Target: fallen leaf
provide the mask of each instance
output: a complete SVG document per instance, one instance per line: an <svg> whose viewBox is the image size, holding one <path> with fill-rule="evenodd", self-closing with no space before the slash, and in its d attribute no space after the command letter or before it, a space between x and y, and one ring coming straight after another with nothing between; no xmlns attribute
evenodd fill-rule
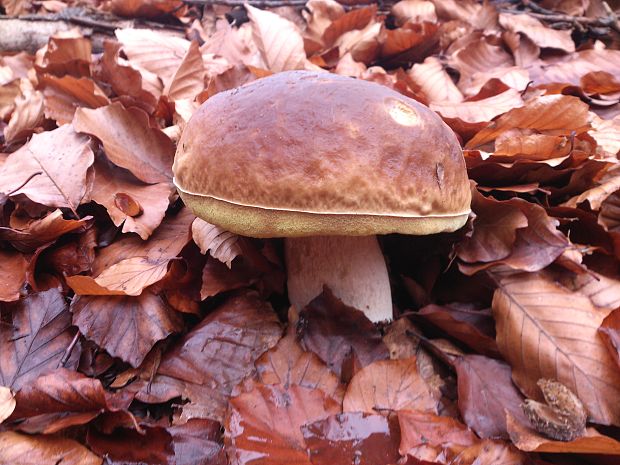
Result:
<svg viewBox="0 0 620 465"><path fill-rule="evenodd" d="M140 18L149 18L161 16L173 12L182 6L182 2L178 0L110 0L108 7L114 14L121 16Z"/></svg>
<svg viewBox="0 0 620 465"><path fill-rule="evenodd" d="M103 460L75 440L66 438L41 435L30 436L9 431L0 432L0 463L15 465L102 465Z"/></svg>
<svg viewBox="0 0 620 465"><path fill-rule="evenodd" d="M129 106L134 105L141 108L150 114L154 111L157 105L156 97L160 96L163 90L163 85L159 79L155 76L155 81L142 78L148 73L144 70L143 72L128 65L120 57L121 44L115 41L107 40L104 43L104 52L102 58L95 64L93 74L99 80L109 84L114 92Z"/></svg>
<svg viewBox="0 0 620 465"><path fill-rule="evenodd" d="M147 183L153 184L163 182L170 182L172 178L172 162L174 155L174 144L160 129L150 126L147 114L143 110L133 107L126 109L119 103L114 103L98 109L88 109L80 108L76 110L73 125L76 131L96 136L102 143L107 156L116 165L129 170L139 179Z"/></svg>
<svg viewBox="0 0 620 465"><path fill-rule="evenodd" d="M397 25L401 26L408 22L412 22L417 23L425 21L436 23L437 17L435 7L432 1L414 0L401 0L393 5L391 11L396 20Z"/></svg>
<svg viewBox="0 0 620 465"><path fill-rule="evenodd" d="M487 122L499 115L501 115L512 109L523 106L523 102L519 91L513 89L509 89L501 93L481 100L452 103L431 103L430 108L438 113L444 118L460 119L462 121L469 123Z"/></svg>
<svg viewBox="0 0 620 465"><path fill-rule="evenodd" d="M192 99L202 91L204 87L204 78L205 72L203 59L196 41L192 41L181 63L164 90L164 94L169 96L173 100L188 99Z"/></svg>
<svg viewBox="0 0 620 465"><path fill-rule="evenodd" d="M400 457L398 450L400 441L400 434L398 422L395 417L386 418L385 416L356 412L338 414L307 424L301 427L311 463L315 465L342 464L349 463L358 465L367 465L396 463Z"/></svg>
<svg viewBox="0 0 620 465"><path fill-rule="evenodd" d="M466 144L466 148L475 148L495 139L504 132L510 129L533 129L549 135L570 135L573 130L577 135L588 129L588 106L575 97L559 95L550 95L536 98L522 107L507 112L480 132Z"/></svg>
<svg viewBox="0 0 620 465"><path fill-rule="evenodd" d="M223 418L228 404L228 398L233 388L248 375L254 371L253 362L267 350L275 345L281 336L281 329L277 318L270 305L263 301L254 293L247 292L231 296L164 354L156 374L135 397L144 402L163 402L179 396L205 408L208 412L209 417L219 421Z"/></svg>
<svg viewBox="0 0 620 465"><path fill-rule="evenodd" d="M586 432L583 436L572 441L557 441L546 438L542 436L529 427L520 423L516 420L508 413L506 419L512 442L522 451L532 452L568 453L601 454L620 455L620 443L611 437L605 436L599 433L593 428L586 428Z"/></svg>
<svg viewBox="0 0 620 465"><path fill-rule="evenodd" d="M18 252L4 250L0 250L0 276L3 276L0 280L0 301L7 302L15 301L19 299L26 280L26 276L29 265L29 262L24 255Z"/></svg>
<svg viewBox="0 0 620 465"><path fill-rule="evenodd" d="M409 76L420 86L424 94L430 102L445 103L457 103L463 101L464 97L444 68L440 60L437 57L431 56L425 59L423 63L414 64L408 72Z"/></svg>
<svg viewBox="0 0 620 465"><path fill-rule="evenodd" d="M115 34L129 60L130 64L144 69L158 76L163 81L164 87L168 85L179 67L190 46L190 41L164 32L150 29L137 29L127 28L115 30Z"/></svg>
<svg viewBox="0 0 620 465"><path fill-rule="evenodd" d="M261 356L255 363L259 379L263 384L279 384L286 388L292 384L311 389L319 389L340 403L344 396L344 387L334 373L330 371L327 367L314 353L304 351L296 339L295 326L290 323L286 334L277 345Z"/></svg>
<svg viewBox="0 0 620 465"><path fill-rule="evenodd" d="M93 379L76 372L61 368L47 375L41 376L32 383L22 387L15 397L17 406L9 421L18 421L17 429L30 433L40 433L51 434L71 426L86 424L105 411L117 411L128 407L131 399L121 400L113 395L106 392L98 379Z"/></svg>
<svg viewBox="0 0 620 465"><path fill-rule="evenodd" d="M16 391L27 385L46 372L57 368L71 344L75 331L71 327L71 317L64 298L57 289L52 289L36 294L32 294L18 302L6 305L2 314L5 324L0 325L0 384ZM79 358L79 348L74 348L63 367L75 368Z"/></svg>
<svg viewBox="0 0 620 465"><path fill-rule="evenodd" d="M126 428L118 428L107 435L92 428L88 430L87 443L94 451L106 456L114 463L136 463L190 465L226 465L227 461L222 442L219 423L211 420L195 419L190 419L186 423L167 427L153 426L142 426L142 432Z"/></svg>
<svg viewBox="0 0 620 465"><path fill-rule="evenodd" d="M487 357L476 355L466 355L455 359L455 365L458 382L458 405L461 416L466 424L481 438L509 438L506 423L506 411L510 412L513 416L523 422L528 422L521 408L521 404L524 399L512 382L510 366L502 362Z"/></svg>
<svg viewBox="0 0 620 465"><path fill-rule="evenodd" d="M2 193L14 195L23 194L33 201L53 208L66 207L74 210L87 198L88 188L86 181L87 171L94 161L94 155L90 147L90 139L86 136L77 134L70 125L64 125L57 129L34 135L27 144L9 156L0 168L0 185L2 185ZM24 184L31 177L30 181Z"/></svg>
<svg viewBox="0 0 620 465"><path fill-rule="evenodd" d="M438 399L433 397L431 390L424 379L418 372L415 357L402 360L383 360L377 361L363 368L353 376L348 386L343 403L343 412L358 412L388 414L392 411L409 410L437 413L438 409Z"/></svg>
<svg viewBox="0 0 620 465"><path fill-rule="evenodd" d="M109 100L101 88L91 79L84 77L78 78L68 75L59 78L51 75L44 75L39 77L39 82L43 86L44 106L45 117L55 120L58 125L68 124L72 122L75 110L77 107L96 108L110 104Z"/></svg>
<svg viewBox="0 0 620 465"><path fill-rule="evenodd" d="M572 39L570 30L561 30L553 29L544 25L537 19L527 14L517 14L499 13L499 20L500 24L509 31L522 33L529 37L534 43L540 47L556 48L568 52L575 52L575 44Z"/></svg>
<svg viewBox="0 0 620 465"><path fill-rule="evenodd" d="M334 21L345 14L343 6L334 0L309 0L306 4L305 9L301 11L307 24L304 33L304 40L306 52L311 55L323 49L325 45L323 39L324 32Z"/></svg>
<svg viewBox="0 0 620 465"><path fill-rule="evenodd" d="M205 221L197 217L192 224L192 236L194 241L200 248L202 254L209 252L212 257L217 259L231 268L233 260L243 252L239 242L241 238L237 235Z"/></svg>
<svg viewBox="0 0 620 465"><path fill-rule="evenodd" d="M496 72L503 68L510 68L514 66L514 60L504 48L496 43L489 37L480 32L472 32L470 36L471 40L467 42L450 55L448 62L452 68L457 69L460 75L458 86L461 91L471 92L472 83L476 81L481 74L486 73L491 69Z"/></svg>
<svg viewBox="0 0 620 465"><path fill-rule="evenodd" d="M9 388L4 386L0 386L0 425L9 417L10 417L16 406L16 402L13 393Z"/></svg>
<svg viewBox="0 0 620 465"><path fill-rule="evenodd" d="M15 99L15 108L10 119L8 124L4 129L4 137L7 142L19 142L29 137L44 121L44 101L43 94L38 91L31 91Z"/></svg>
<svg viewBox="0 0 620 465"><path fill-rule="evenodd" d="M320 390L306 388L294 385L285 388L279 385L266 385L256 384L252 390L231 399L226 421L225 443L231 463L241 465L251 463L257 465L263 464L310 465L310 460L306 451L306 445L301 428L305 424L317 421L340 412L340 406L332 399Z"/></svg>
<svg viewBox="0 0 620 465"><path fill-rule="evenodd" d="M620 308L617 308L609 313L605 318L598 329L599 333L602 337L611 355L619 367L620 365Z"/></svg>
<svg viewBox="0 0 620 465"><path fill-rule="evenodd" d="M556 278L563 286L572 291L589 298L593 305L601 309L612 310L620 306L620 280L608 277L588 269L588 273L576 274L564 274Z"/></svg>
<svg viewBox="0 0 620 465"><path fill-rule="evenodd" d="M346 373L346 365L354 361L364 367L375 361L389 358L389 353L381 338L380 333L374 325L361 311L345 305L330 292L326 287L323 293L309 303L300 313L299 333L304 348L315 353L335 373L341 378L350 376L354 373Z"/></svg>
<svg viewBox="0 0 620 465"><path fill-rule="evenodd" d="M306 69L306 57L303 40L300 32L294 23L272 12L259 9L249 5L245 5L252 27L253 37L266 68L274 73L289 70Z"/></svg>
<svg viewBox="0 0 620 465"><path fill-rule="evenodd" d="M441 305L429 304L422 308L418 313L420 317L430 322L442 330L451 337L465 344L476 352L492 357L498 357L499 353L495 339L495 331L493 319L489 311L471 309L466 306L455 304Z"/></svg>
<svg viewBox="0 0 620 465"><path fill-rule="evenodd" d="M91 195L92 200L104 206L116 226L122 225L122 233L137 232L143 240L147 240L163 219L174 189L170 183L144 184L122 170L102 161L97 160L94 165L95 179ZM133 201L139 205L142 211L139 215L132 216L118 206L116 200L119 194L129 195Z"/></svg>
<svg viewBox="0 0 620 465"><path fill-rule="evenodd" d="M212 297L224 292L250 286L259 279L255 271L248 267L247 264L241 264L238 260L229 268L223 263L216 259L209 258L206 263L202 271L202 284L200 292L200 296L202 300Z"/></svg>
<svg viewBox="0 0 620 465"><path fill-rule="evenodd" d="M502 259L508 256L513 249L517 234L517 229L528 227L528 220L524 213L511 201L498 201L491 197L486 197L480 194L476 189L472 189L472 210L476 215L473 221L473 234L469 237L465 237L457 246L457 254L460 259L470 263L481 261L488 262Z"/></svg>
<svg viewBox="0 0 620 465"><path fill-rule="evenodd" d="M570 291L540 274L517 274L499 279L498 288L495 292L492 306L497 325L497 340L500 351L512 368L514 381L528 397L535 399L541 398L536 383L540 378L555 379L565 385L578 396L585 406L592 421L604 424L614 424L620 422L620 406L613 401L620 393L620 376L615 363L598 334L598 328L609 312L595 308L587 297Z"/></svg>
<svg viewBox="0 0 620 465"><path fill-rule="evenodd" d="M411 455L422 460L429 459L433 461L445 450L456 453L476 443L479 439L464 425L454 418L440 416L430 413L411 410L402 410L397 413L401 432L401 440L399 451L401 455Z"/></svg>
<svg viewBox="0 0 620 465"><path fill-rule="evenodd" d="M91 226L93 218L89 216L76 220L71 219L67 220L63 218L63 213L59 208L40 219L33 220L18 228L0 227L0 240L4 240L8 241L18 250L25 253L33 252L40 247L55 241L65 234L83 232Z"/></svg>
<svg viewBox="0 0 620 465"><path fill-rule="evenodd" d="M91 62L92 44L90 39L82 36L80 32L74 31L64 31L50 37L40 63L37 64L36 68L39 73L48 73L60 77L67 75L71 75L77 78L90 75L89 66Z"/></svg>
<svg viewBox="0 0 620 465"><path fill-rule="evenodd" d="M73 322L87 338L95 342L109 353L125 361L135 367L139 365L156 342L165 338L170 334L180 331L183 326L179 315L169 308L160 297L146 291L137 297L123 296L76 296L71 305L71 311L73 315Z"/></svg>
<svg viewBox="0 0 620 465"><path fill-rule="evenodd" d="M372 21L376 17L377 9L376 5L372 5L367 7L353 9L347 12L343 15L340 15L332 21L330 25L324 31L322 39L326 48L328 48L335 44L336 40L348 32L355 30L364 30Z"/></svg>
<svg viewBox="0 0 620 465"><path fill-rule="evenodd" d="M605 120L598 118L593 118L592 123L593 130L589 131L589 133L596 141L599 146L610 155L617 155L620 151L620 115L613 118L614 119Z"/></svg>

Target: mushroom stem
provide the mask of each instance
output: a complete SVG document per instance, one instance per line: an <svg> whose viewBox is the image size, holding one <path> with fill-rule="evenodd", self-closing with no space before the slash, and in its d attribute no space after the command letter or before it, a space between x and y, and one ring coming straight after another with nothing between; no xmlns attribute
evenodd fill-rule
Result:
<svg viewBox="0 0 620 465"><path fill-rule="evenodd" d="M285 238L285 252L287 267L287 281L289 300L296 308L301 309L322 292L323 285L327 285L335 295L348 305L360 310L373 322L391 320L393 316L390 285L385 260L377 240L376 236L315 236L307 237Z"/></svg>

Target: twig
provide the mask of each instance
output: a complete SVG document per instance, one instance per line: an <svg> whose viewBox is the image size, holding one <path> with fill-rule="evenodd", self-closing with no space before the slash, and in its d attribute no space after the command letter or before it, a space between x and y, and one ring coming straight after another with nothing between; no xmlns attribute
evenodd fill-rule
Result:
<svg viewBox="0 0 620 465"><path fill-rule="evenodd" d="M57 368L64 367L68 361L75 346L76 345L80 335L80 331L78 330L73 338L71 342L65 351L62 357L57 366Z"/></svg>

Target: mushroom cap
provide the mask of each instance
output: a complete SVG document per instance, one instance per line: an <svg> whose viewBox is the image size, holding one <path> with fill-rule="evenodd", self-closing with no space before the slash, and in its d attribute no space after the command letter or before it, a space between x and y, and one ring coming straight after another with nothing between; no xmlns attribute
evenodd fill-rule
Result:
<svg viewBox="0 0 620 465"><path fill-rule="evenodd" d="M382 85L329 73L290 71L263 78L246 85L211 97L198 109L187 124L178 145L173 168L175 185L184 201L199 217L235 233L253 237L289 237L327 235L424 234L453 231L463 226L470 211L471 193L461 148L454 133L437 115L425 106Z"/></svg>

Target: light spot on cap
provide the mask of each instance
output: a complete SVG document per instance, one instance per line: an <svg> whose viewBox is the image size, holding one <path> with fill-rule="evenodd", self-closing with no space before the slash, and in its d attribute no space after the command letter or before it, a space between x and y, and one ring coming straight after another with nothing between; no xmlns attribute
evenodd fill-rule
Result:
<svg viewBox="0 0 620 465"><path fill-rule="evenodd" d="M414 126L420 122L420 118L414 108L399 100L392 98L386 99L386 108L391 118L397 123L403 126Z"/></svg>

